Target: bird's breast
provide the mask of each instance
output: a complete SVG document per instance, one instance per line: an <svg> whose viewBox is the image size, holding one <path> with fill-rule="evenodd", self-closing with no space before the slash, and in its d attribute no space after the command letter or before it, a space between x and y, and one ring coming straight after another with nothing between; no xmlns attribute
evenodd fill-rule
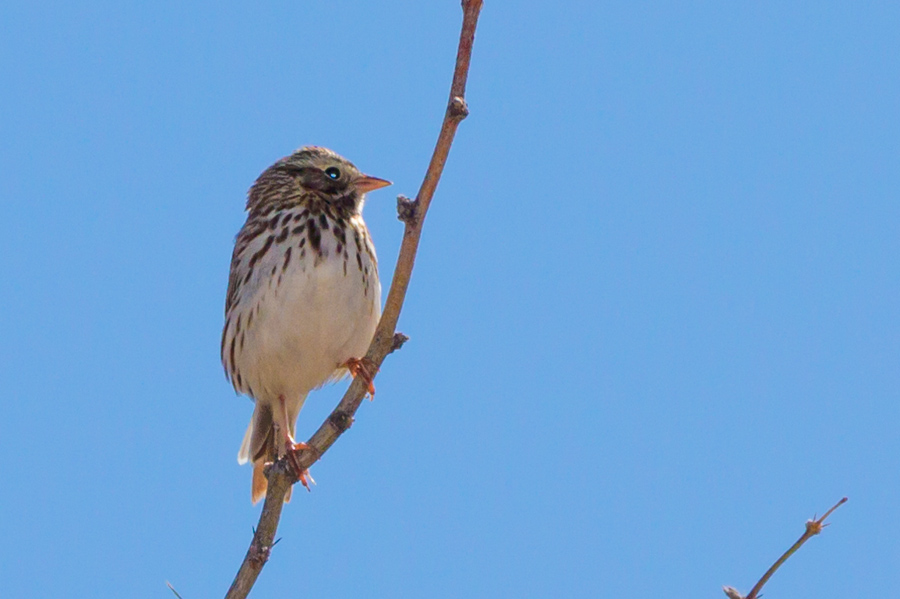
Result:
<svg viewBox="0 0 900 599"><path fill-rule="evenodd" d="M368 347L380 316L381 291L374 250L363 225L361 230L350 227L340 230L318 223L305 225L304 236L288 236L280 243L273 243L254 265L258 277L232 308L226 327L226 341L229 327L241 329L231 337L236 344L230 366L231 348L223 348L223 359L237 390L256 397L303 394L325 383L348 358L362 356Z"/></svg>

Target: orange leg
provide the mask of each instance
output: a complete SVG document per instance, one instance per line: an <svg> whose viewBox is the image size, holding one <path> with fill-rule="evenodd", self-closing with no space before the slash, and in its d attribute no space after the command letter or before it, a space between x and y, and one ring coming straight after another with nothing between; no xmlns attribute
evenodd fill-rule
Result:
<svg viewBox="0 0 900 599"><path fill-rule="evenodd" d="M367 386L367 392L371 400L374 400L375 388L373 383L374 373L371 372L372 366L364 358L350 358L343 366L347 368L354 377L361 378Z"/></svg>
<svg viewBox="0 0 900 599"><path fill-rule="evenodd" d="M309 491L311 492L310 483L315 484L315 481L312 477L308 469L302 469L299 464L298 457L299 450L309 447L304 443L299 443L297 448L287 453L287 457L300 483Z"/></svg>
<svg viewBox="0 0 900 599"><path fill-rule="evenodd" d="M297 454L301 451L310 447L307 443L295 441L290 433L288 428L283 433L285 454L293 469L299 481L310 492L310 483L315 484L314 480L311 476L308 469L303 469L300 467ZM284 421L288 427L288 415L285 398L280 395L279 402L282 410Z"/></svg>

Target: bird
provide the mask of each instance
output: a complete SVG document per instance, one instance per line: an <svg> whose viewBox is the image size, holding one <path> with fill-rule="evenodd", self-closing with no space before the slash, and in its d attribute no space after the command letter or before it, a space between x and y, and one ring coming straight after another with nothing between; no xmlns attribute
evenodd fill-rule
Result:
<svg viewBox="0 0 900 599"><path fill-rule="evenodd" d="M362 216L366 193L390 185L389 181L362 173L356 166L330 149L306 145L266 168L249 189L246 204L246 221L235 238L225 304L225 315L220 354L226 376L237 393L248 395L256 404L238 453L238 463L253 462L251 500L255 504L266 494L265 464L307 447L294 439L297 418L309 392L349 374L363 378L373 396L372 376L363 359L381 315L381 288L374 244ZM312 477L295 467L298 478L308 490Z"/></svg>

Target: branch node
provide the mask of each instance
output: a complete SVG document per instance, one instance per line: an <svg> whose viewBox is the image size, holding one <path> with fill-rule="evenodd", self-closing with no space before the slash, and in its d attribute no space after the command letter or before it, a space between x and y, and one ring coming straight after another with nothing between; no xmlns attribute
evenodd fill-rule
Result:
<svg viewBox="0 0 900 599"><path fill-rule="evenodd" d="M254 540L254 541L251 545L248 555L248 560L255 566L261 568L269 559L271 552L271 546L266 546Z"/></svg>
<svg viewBox="0 0 900 599"><path fill-rule="evenodd" d="M336 410L330 415L328 419L331 424L339 433L343 433L350 428L354 420L353 416L342 410Z"/></svg>
<svg viewBox="0 0 900 599"><path fill-rule="evenodd" d="M266 478L269 479L276 474L286 475L291 471L286 465L287 460L285 458L281 458L274 461L265 463L263 468L263 472Z"/></svg>
<svg viewBox="0 0 900 599"><path fill-rule="evenodd" d="M391 347L389 353L399 350L410 338L406 335L400 332L398 332L393 335Z"/></svg>
<svg viewBox="0 0 900 599"><path fill-rule="evenodd" d="M454 96L449 103L447 111L447 116L452 119L458 122L466 118L469 114L469 110L466 102L464 98L460 96Z"/></svg>
<svg viewBox="0 0 900 599"><path fill-rule="evenodd" d="M815 520L809 520L805 523L807 535L811 536L816 535L821 533L825 525Z"/></svg>
<svg viewBox="0 0 900 599"><path fill-rule="evenodd" d="M415 227L418 223L418 210L419 204L418 199L414 200L402 195L398 195L397 200L398 219L405 223L411 227Z"/></svg>

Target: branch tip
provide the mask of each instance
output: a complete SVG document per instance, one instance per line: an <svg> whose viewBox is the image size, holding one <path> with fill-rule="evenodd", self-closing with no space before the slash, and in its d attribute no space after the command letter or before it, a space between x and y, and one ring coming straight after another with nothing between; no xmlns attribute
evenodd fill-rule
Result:
<svg viewBox="0 0 900 599"><path fill-rule="evenodd" d="M821 518L817 520L820 524L832 514L835 510L848 501L848 497L844 497L839 501L827 511L825 513Z"/></svg>
<svg viewBox="0 0 900 599"><path fill-rule="evenodd" d="M182 599L181 595L176 591L172 584L168 581L165 582L167 586L173 593L178 599Z"/></svg>
<svg viewBox="0 0 900 599"><path fill-rule="evenodd" d="M483 4L483 0L461 0L461 5L464 11L470 8L480 10Z"/></svg>
<svg viewBox="0 0 900 599"><path fill-rule="evenodd" d="M734 587L727 586L723 586L723 590L726 595L730 599L745 599Z"/></svg>

